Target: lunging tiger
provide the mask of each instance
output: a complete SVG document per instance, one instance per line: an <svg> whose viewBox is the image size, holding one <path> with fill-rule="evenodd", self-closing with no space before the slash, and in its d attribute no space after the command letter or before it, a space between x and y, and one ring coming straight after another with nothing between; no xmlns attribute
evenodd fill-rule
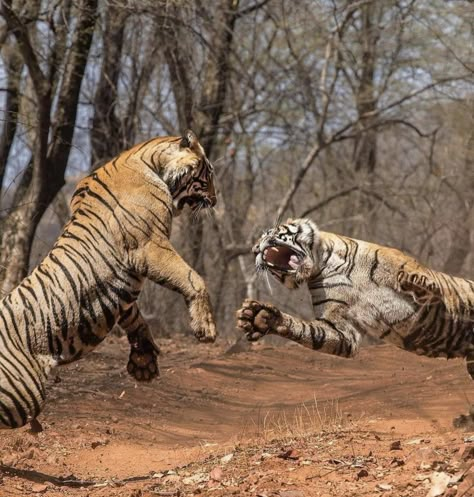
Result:
<svg viewBox="0 0 474 497"><path fill-rule="evenodd" d="M237 314L237 326L246 333L249 340L256 340L266 334L277 334L313 349L338 356L351 357L357 353L362 336L366 333L387 341L403 349L431 357L466 357L468 373L474 378L474 282L428 269L413 258L398 250L321 231L310 219L295 219L264 232L254 247L257 270L267 270L288 288L295 288L305 282L310 290L315 319L306 321L284 313L272 305L247 299Z"/></svg>
<svg viewBox="0 0 474 497"><path fill-rule="evenodd" d="M203 279L184 262L169 241L172 219L187 204L195 211L216 205L213 169L194 133L188 129L182 137L159 137L135 146L95 171L80 182L71 201L72 216L49 254L26 279L0 302L0 428L16 428L36 419L45 401L45 381L51 367L75 361L96 347L116 322L126 330L131 347L127 370L138 380L149 380L158 375L157 357L159 350L137 306L137 299L146 278L182 294L188 306L193 330L199 341L212 342L217 336L208 293Z"/></svg>

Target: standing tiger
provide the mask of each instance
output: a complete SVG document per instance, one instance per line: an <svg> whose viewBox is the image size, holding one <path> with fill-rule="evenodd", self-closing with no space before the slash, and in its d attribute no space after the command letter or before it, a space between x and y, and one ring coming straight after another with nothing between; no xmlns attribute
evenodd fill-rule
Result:
<svg viewBox="0 0 474 497"><path fill-rule="evenodd" d="M237 314L237 326L246 333L249 340L256 340L266 334L276 334L322 352L345 357L352 357L357 353L362 336L366 333L387 341L405 350L432 357L465 357L470 375L474 379L474 282L428 269L413 258L398 250L325 232L320 232L310 219L295 219L266 231L253 248L256 258L256 269L268 271L288 288L296 288L306 281L311 295L314 317L312 321L305 321L284 313L272 305L247 299Z"/></svg>
<svg viewBox="0 0 474 497"><path fill-rule="evenodd" d="M127 370L136 380L147 381L158 375L157 355L159 351L137 305L137 300L146 278L182 294L189 309L193 331L199 340L213 342L217 336L208 294L204 281L179 255L169 241L172 219L187 204L195 211L216 205L216 197L213 180L213 169L194 133L189 130L181 137L159 137L138 145L123 153L88 176L79 183L71 202L72 216L49 254L27 278L0 302L0 428L16 428L36 419L44 404L46 378L51 367L75 361L96 347L116 323L126 331L131 348Z"/></svg>

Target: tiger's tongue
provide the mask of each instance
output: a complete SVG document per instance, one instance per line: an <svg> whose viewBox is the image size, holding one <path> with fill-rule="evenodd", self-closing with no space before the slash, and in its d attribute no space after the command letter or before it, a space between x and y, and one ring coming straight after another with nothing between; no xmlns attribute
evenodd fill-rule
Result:
<svg viewBox="0 0 474 497"><path fill-rule="evenodd" d="M296 255L292 255L290 258L288 263L291 268L296 270L299 266L299 261L297 256Z"/></svg>

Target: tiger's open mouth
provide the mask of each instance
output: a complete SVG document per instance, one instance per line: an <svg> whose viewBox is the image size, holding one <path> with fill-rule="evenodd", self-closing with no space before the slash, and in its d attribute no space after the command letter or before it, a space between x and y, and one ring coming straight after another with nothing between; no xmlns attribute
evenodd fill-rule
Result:
<svg viewBox="0 0 474 497"><path fill-rule="evenodd" d="M214 204L210 198L197 195L190 195L192 196L187 196L180 199L177 206L178 210L182 210L185 205L189 205L192 211L196 211L202 208L212 207Z"/></svg>
<svg viewBox="0 0 474 497"><path fill-rule="evenodd" d="M287 245L278 244L270 246L264 249L262 255L263 262L271 271L274 270L284 272L296 272L303 262L305 258L305 254L298 250Z"/></svg>

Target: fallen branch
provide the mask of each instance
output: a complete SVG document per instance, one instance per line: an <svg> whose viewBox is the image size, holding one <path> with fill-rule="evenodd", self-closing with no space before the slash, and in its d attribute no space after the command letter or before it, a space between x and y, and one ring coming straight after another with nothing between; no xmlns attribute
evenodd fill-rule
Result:
<svg viewBox="0 0 474 497"><path fill-rule="evenodd" d="M73 475L70 475L66 477L58 477L33 470L29 470L21 469L5 465L0 463L0 474L7 476L17 477L39 483L51 483L57 486L68 487L73 487L77 488L82 487L98 487L110 485L113 486L119 486L133 482L150 480L154 478L154 471L147 475L141 475L118 480L117 479L100 481L94 480L82 480Z"/></svg>

